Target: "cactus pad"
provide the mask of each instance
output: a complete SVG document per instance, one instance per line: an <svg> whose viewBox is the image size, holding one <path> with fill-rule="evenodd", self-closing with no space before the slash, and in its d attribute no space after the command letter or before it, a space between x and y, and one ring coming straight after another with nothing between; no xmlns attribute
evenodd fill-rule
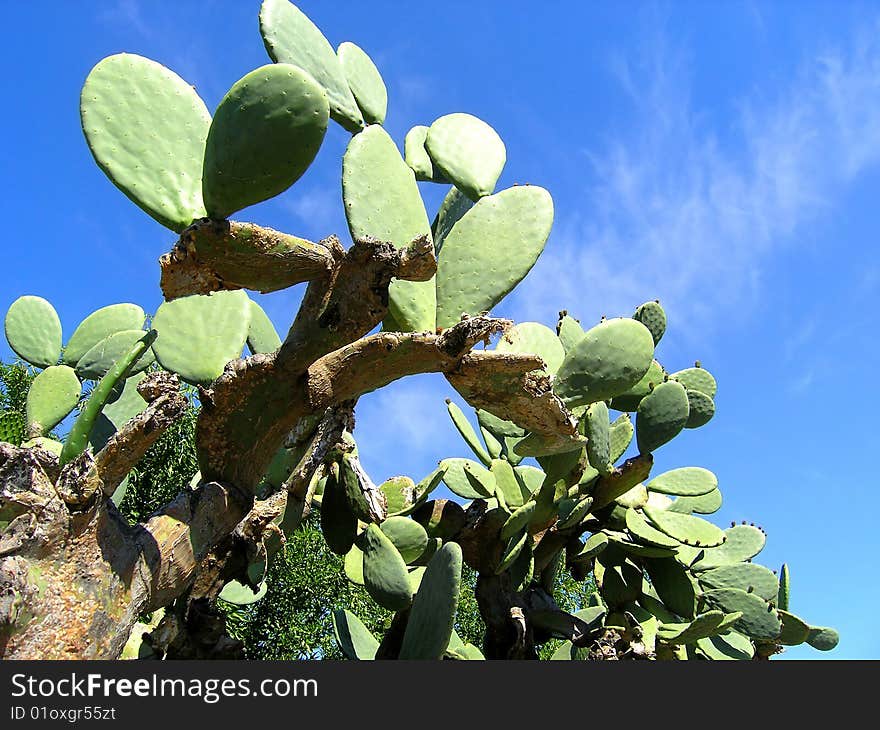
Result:
<svg viewBox="0 0 880 730"><path fill-rule="evenodd" d="M698 496L706 494L716 489L718 484L716 476L710 471L701 467L684 467L664 472L648 482L647 487L652 491L674 496Z"/></svg>
<svg viewBox="0 0 880 730"><path fill-rule="evenodd" d="M687 389L687 393L689 406L689 412L688 419L685 424L685 428L692 429L701 427L710 421L714 416L716 408L713 399L704 393L695 390Z"/></svg>
<svg viewBox="0 0 880 730"><path fill-rule="evenodd" d="M481 199L462 216L445 238L438 257L437 290L437 326L448 327L459 321L462 313L473 315L490 310L508 294L530 271L544 247L553 222L553 203L549 193L541 187L524 185L511 188Z"/></svg>
<svg viewBox="0 0 880 730"><path fill-rule="evenodd" d="M441 465L446 469L443 480L447 487L455 494L464 499L486 499L494 496L495 488L495 477L491 472L472 460L454 458L442 460Z"/></svg>
<svg viewBox="0 0 880 730"><path fill-rule="evenodd" d="M649 301L639 306L632 317L643 324L650 330L656 347L665 332L667 323L666 315L664 310L658 301Z"/></svg>
<svg viewBox="0 0 880 730"><path fill-rule="evenodd" d="M528 353L538 355L544 362L548 373L553 374L557 371L566 355L561 342L554 331L538 322L523 322L507 330L500 339L495 349L500 352Z"/></svg>
<svg viewBox="0 0 880 730"><path fill-rule="evenodd" d="M474 116L463 113L452 113L439 118L430 127L425 138L425 147L437 169L458 188L470 198L475 201L492 193L506 162L506 149L502 140L491 126Z"/></svg>
<svg viewBox="0 0 880 730"><path fill-rule="evenodd" d="M62 330L60 320L53 306L46 300L40 297L27 295L20 297L14 301L7 311L5 319L5 332L8 343L14 352L24 360L38 367L44 368L57 363L61 352Z"/></svg>
<svg viewBox="0 0 880 730"><path fill-rule="evenodd" d="M82 89L80 108L83 131L96 162L114 184L134 202L158 222L176 232L180 232L195 220L205 216L202 194L202 164L211 116L193 87L171 71L155 61L134 54L117 54L104 59L92 69Z"/></svg>
<svg viewBox="0 0 880 730"><path fill-rule="evenodd" d="M395 611L407 608L412 601L412 591L405 561L392 542L377 525L371 523L361 535L358 545L364 554L363 563L364 584L370 596L382 607Z"/></svg>
<svg viewBox="0 0 880 730"><path fill-rule="evenodd" d="M379 647L379 643L357 616L346 609L333 611L333 620L334 634L338 645L345 656L352 660L373 660Z"/></svg>
<svg viewBox="0 0 880 730"><path fill-rule="evenodd" d="M644 397L639 405L635 423L637 443L641 453L650 453L671 440L682 431L689 418L689 403L686 389L677 381L667 381L655 387L650 394Z"/></svg>
<svg viewBox="0 0 880 730"><path fill-rule="evenodd" d="M364 127L363 117L350 88L341 64L330 43L310 19L288 0L264 0L259 13L260 29L268 55L277 63L291 64L305 70L325 91L329 102L330 116L347 130L354 134Z"/></svg>
<svg viewBox="0 0 880 730"><path fill-rule="evenodd" d="M658 509L645 505L644 513L653 525L666 534L687 545L699 547L714 547L722 544L726 540L725 532L711 523L700 518Z"/></svg>
<svg viewBox="0 0 880 730"><path fill-rule="evenodd" d="M617 318L602 322L589 330L573 349L567 353L557 373L553 388L570 408L611 398L624 392L641 380L652 363L654 347L650 331L639 322L626 318Z"/></svg>
<svg viewBox="0 0 880 730"><path fill-rule="evenodd" d="M713 399L717 392L717 382L710 372L703 368L695 367L682 370L670 375L670 378L679 382L689 390L695 390L703 393Z"/></svg>
<svg viewBox="0 0 880 730"><path fill-rule="evenodd" d="M599 401L590 405L584 417L586 429L585 434L587 438L586 451L590 465L602 475L608 475L613 469L613 462L611 458L610 425L607 404L603 401Z"/></svg>
<svg viewBox="0 0 880 730"><path fill-rule="evenodd" d="M638 540L642 542L660 547L676 549L680 544L678 540L659 530L651 526L636 509L628 508L625 517L627 530Z"/></svg>
<svg viewBox="0 0 880 730"><path fill-rule="evenodd" d="M557 325L557 334L561 342L566 353L570 351L580 340L585 334L583 329L578 321L572 317L566 314L562 314L559 319Z"/></svg>
<svg viewBox="0 0 880 730"><path fill-rule="evenodd" d="M403 161L395 144L386 131L380 125L372 125L351 139L344 156L342 182L346 217L352 238L356 240L370 238L391 243L398 248L406 247L415 239L431 236L429 222L413 173ZM389 312L402 331L433 331L435 327L435 285L433 281L415 282L395 280L389 288Z"/></svg>
<svg viewBox="0 0 880 730"><path fill-rule="evenodd" d="M26 410L29 434L45 435L66 417L78 404L81 393L81 384L73 369L64 365L55 365L48 367L36 376L31 385L27 397Z"/></svg>
<svg viewBox="0 0 880 730"><path fill-rule="evenodd" d="M300 178L312 163L323 141L329 117L329 106L323 89L303 69L287 64L269 64L252 71L234 84L217 107L206 142L203 178L204 203L209 217L223 219L244 208L280 194Z"/></svg>
<svg viewBox="0 0 880 730"><path fill-rule="evenodd" d="M208 384L219 376L228 361L240 357L248 334L250 315L250 301L243 290L218 292L208 295L194 295L165 302L159 306L151 325L160 333L153 347L156 358L163 367L180 375L182 379L193 384Z"/></svg>
<svg viewBox="0 0 880 730"><path fill-rule="evenodd" d="M613 398L611 402L611 407L617 410L629 412L636 411L642 399L651 392L654 387L664 382L666 375L662 366L657 360L653 360L647 371L640 381L627 391Z"/></svg>
<svg viewBox="0 0 880 730"><path fill-rule="evenodd" d="M734 526L725 530L725 540L723 545L705 551L703 556L698 559L693 565L695 570L705 570L722 565L750 560L762 550L766 541L766 537L762 530L752 525L743 524Z"/></svg>
<svg viewBox="0 0 880 730"><path fill-rule="evenodd" d="M76 371L80 378L97 380L103 377L113 366L122 357L144 336L145 332L141 329L130 329L114 333L97 343L79 358ZM143 371L156 360L152 351L148 348L132 367L129 372L133 374Z"/></svg>
<svg viewBox="0 0 880 730"><path fill-rule="evenodd" d="M703 595L703 599L710 605L729 613L741 612L742 616L734 625L737 631L741 632L754 639L763 639L772 640L779 636L782 626L779 615L768 602L756 594L733 588L724 588L706 591Z"/></svg>
<svg viewBox="0 0 880 730"><path fill-rule="evenodd" d="M488 466L491 462L491 458L484 448L472 426L465 415L457 405L450 400L447 400L447 409L455 426L467 444L481 462Z"/></svg>
<svg viewBox="0 0 880 730"><path fill-rule="evenodd" d="M124 330L139 330L143 328L145 313L140 306L128 303L121 303L100 308L85 318L77 327L64 348L62 362L74 368L82 356L95 345L111 335Z"/></svg>
<svg viewBox="0 0 880 730"><path fill-rule="evenodd" d="M453 629L454 620L458 604L462 566L462 553L458 543L450 542L442 546L429 561L414 599L399 654L399 659L440 659L447 648Z"/></svg>
<svg viewBox="0 0 880 730"><path fill-rule="evenodd" d="M380 525L380 529L392 542L407 564L414 562L422 555L428 545L428 537L424 528L418 523L406 517L392 516L383 521Z"/></svg>
<svg viewBox="0 0 880 730"><path fill-rule="evenodd" d="M772 601L776 599L778 593L779 583L773 572L766 567L753 563L736 563L697 573L698 582L707 589L735 588L754 593L767 601Z"/></svg>
<svg viewBox="0 0 880 730"><path fill-rule="evenodd" d="M380 73L369 55L358 46L350 42L343 42L338 47L337 54L346 79L364 119L367 124L383 124L387 111L387 91Z"/></svg>

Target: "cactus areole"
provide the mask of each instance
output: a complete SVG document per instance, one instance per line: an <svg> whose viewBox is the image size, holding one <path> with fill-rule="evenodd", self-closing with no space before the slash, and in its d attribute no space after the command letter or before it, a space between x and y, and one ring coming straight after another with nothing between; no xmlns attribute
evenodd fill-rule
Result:
<svg viewBox="0 0 880 730"><path fill-rule="evenodd" d="M0 413L0 657L52 659L136 656L147 643L152 657L218 658L235 655L235 642L224 636L218 601L242 605L272 600L267 567L309 510L318 510L328 548L344 557L345 575L394 616L386 635L374 637L354 612L337 610L327 626L350 659L429 659L536 658L546 642L555 642L555 660L761 659L803 642L824 651L837 645L837 633L794 615L788 566L778 574L753 561L765 544L764 532L750 523L723 529L709 520L722 501L718 478L702 465L654 464L663 445L711 422L718 393L715 378L700 366L667 370L658 351L668 322L660 302L648 300L629 315L584 325L564 311L557 323L515 323L488 314L529 273L547 242L554 216L553 197L536 183L496 190L503 168L517 162L488 122L455 110L393 139L381 124L396 113L381 74L365 49L347 40L335 49L310 19L288 0L262 0L258 26L270 58L231 85L213 114L188 82L157 61L126 52L98 61L82 88L80 112L86 142L99 168L133 203L177 237L158 263L164 301L149 318L137 303L109 303L66 331L51 302L39 295L24 294L5 313L5 333L12 351L38 371L28 394L26 414ZM358 398L407 375L440 372L473 413L447 400L450 416L474 459L451 455L430 472L374 482L360 461L353 431ZM352 135L340 164L342 203L349 229L316 242L243 219L251 205L285 193L314 163L332 123ZM197 474L178 496L138 525L129 525L112 498L147 450L185 411L184 383L198 392ZM464 642L454 631L464 563L477 572L475 597L487 630L479 645ZM300 308L282 338L252 293L281 290L307 282ZM552 593L558 570L596 583L590 603L569 614ZM427 210L418 184L445 186L440 209ZM216 622L179 621L196 604ZM151 144L141 144L132 129L150 130ZM157 612L149 625L135 625L147 612ZM442 484L455 498L436 498Z"/></svg>

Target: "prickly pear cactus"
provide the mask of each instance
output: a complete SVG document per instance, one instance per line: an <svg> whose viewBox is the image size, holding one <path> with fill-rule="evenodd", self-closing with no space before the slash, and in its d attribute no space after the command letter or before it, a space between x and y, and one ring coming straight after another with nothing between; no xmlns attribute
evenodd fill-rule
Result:
<svg viewBox="0 0 880 730"><path fill-rule="evenodd" d="M532 183L497 189L509 152L490 122L454 110L395 139L385 128L389 94L375 61L351 40L335 45L289 0L262 0L258 25L270 61L234 82L212 115L191 85L155 60L125 53L108 56L91 70L80 94L81 127L97 165L129 199L180 238L160 260L163 301L150 315L133 302L110 304L85 317L65 342L60 316L45 298L28 295L15 300L4 317L8 345L36 373L24 412L0 412L3 459L26 461L75 512L113 510L111 497L147 449L183 410L180 380L199 407L197 472L181 497L120 538L127 554L142 555L145 534L152 552L128 573L111 566L77 594L136 600L82 650L84 656L117 656L141 611L201 600L208 606L245 606L270 599L269 566L309 510L317 510L329 549L344 558L344 575L394 616L386 634L378 638L345 606L328 612L328 623L345 655L357 660L531 658L554 641L553 659L764 659L798 643L829 651L838 643L835 630L810 624L790 611L790 570L777 574L753 561L766 542L761 528L745 523L722 529L706 518L722 506L718 479L702 466L663 463L662 446L710 423L716 410L717 381L701 364L674 370L657 359L668 317L658 300L589 327L563 311L556 325L496 319L489 314L530 272L550 237L555 207L550 191ZM444 459L419 480L399 475L376 486L362 465L352 431L357 398L408 374L442 372L457 395L447 411L470 452ZM320 156L331 118L351 134L341 164L341 198L351 243L331 236L317 243L229 217L290 190ZM487 627L482 646L464 642L454 629L465 563L477 573L476 599ZM308 281L299 312L284 339L248 291L275 291ZM597 586L589 604L564 612L553 592L559 570ZM181 638L173 609L154 627L135 629L156 657L163 635L175 646L208 646ZM443 184L446 194L437 211L426 205L420 184ZM94 570L96 549L56 579ZM11 649L38 625L24 617ZM157 565L143 586L116 585L122 572L136 582ZM46 645L38 630L28 647ZM103 603L84 613L106 615Z"/></svg>

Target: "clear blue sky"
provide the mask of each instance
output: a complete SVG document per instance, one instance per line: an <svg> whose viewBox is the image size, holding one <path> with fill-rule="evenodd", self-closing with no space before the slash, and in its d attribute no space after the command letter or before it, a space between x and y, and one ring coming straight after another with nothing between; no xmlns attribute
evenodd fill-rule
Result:
<svg viewBox="0 0 880 730"><path fill-rule="evenodd" d="M629 315L642 300L661 298L671 325L657 355L671 371L701 360L719 379L718 414L709 427L687 433L657 454L657 471L696 463L716 471L726 500L717 522L746 519L764 525L770 540L759 561L774 568L788 560L793 574L793 609L807 620L841 630L837 658L879 658L880 642L872 615L880 597L871 567L878 552L876 500L877 324L880 157L880 8L870 3L761 2L589 3L572 1L407 3L303 0L299 4L335 45L349 39L370 52L385 77L390 96L387 128L400 143L408 128L453 111L471 112L491 123L505 139L509 159L499 189L515 182L543 184L554 196L557 216L546 252L526 281L494 313L554 325L557 310L566 309L589 325L603 316ZM61 313L66 337L87 313L106 304L131 300L153 312L160 301L157 260L174 239L117 191L94 164L79 127L78 94L88 70L105 55L128 50L160 61L194 84L211 109L235 80L268 60L257 27L258 0L57 0L49 3L2 3L7 32L1 51L6 112L0 117L3 188L0 204L7 239L0 312L22 293L46 296ZM405 381L362 399L356 433L367 467L376 481L401 472L419 479L442 457L469 455L446 416L444 398L452 394L442 378L426 376ZM236 216L314 239L335 232L348 238L341 205L340 163L348 135L334 124L315 165L291 191ZM300 288L260 299L280 330L286 330L301 295ZM441 190L425 188L432 217ZM808 649L793 649L790 657L826 657Z"/></svg>

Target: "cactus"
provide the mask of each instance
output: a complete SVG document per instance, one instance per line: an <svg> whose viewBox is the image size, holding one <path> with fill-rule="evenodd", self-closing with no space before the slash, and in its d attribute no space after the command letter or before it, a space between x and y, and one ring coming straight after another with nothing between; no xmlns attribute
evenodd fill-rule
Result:
<svg viewBox="0 0 880 730"><path fill-rule="evenodd" d="M110 56L92 68L81 93L82 128L97 165L126 196L179 238L160 260L163 301L151 318L135 303L101 307L79 323L64 348L61 320L49 301L33 295L15 300L4 319L9 346L38 373L31 384L24 413L2 407L2 473L17 490L0 489L0 530L8 548L0 560L0 574L31 588L27 615L5 611L2 657L117 657L133 630L153 655L172 656L179 641L214 656L228 647L209 620L201 630L179 616L270 600L269 567L310 510L319 510L323 540L340 557L344 576L392 615L385 635L375 636L348 610L328 606L328 625L348 658L455 659L534 658L552 639L564 642L552 654L555 659L765 659L794 644L832 650L838 633L800 618L790 608L789 580L752 561L765 545L764 530L746 523L722 529L706 518L722 505L718 480L709 469L663 461L680 452L662 447L709 423L716 412L717 382L701 365L668 372L658 352L669 322L656 300L585 329L575 317L561 311L555 330L539 322L515 323L489 314L533 268L549 238L555 209L550 192L530 183L495 191L507 163L507 147L489 123L457 111L409 129L401 149L384 127L389 97L379 69L362 48L346 40L336 50L310 19L288 0L263 0L258 25L271 60L233 83L212 117L193 88L162 64L130 53ZM401 474L374 485L363 464L353 434L358 398L405 376L440 372L472 412L447 399L447 411L468 449L444 459L419 481ZM329 236L318 243L229 217L255 204L287 193L318 158L331 118L351 133L341 164L342 202L352 243ZM182 494L135 527L122 524L114 506L148 448L190 405L199 408L196 440L199 472L180 485ZM298 313L283 338L248 291L277 291L308 281ZM480 647L454 631L465 563L474 571L486 638ZM589 602L566 612L554 587L561 572L597 586ZM450 185L432 221L418 181ZM5 495L31 490L31 504L54 506L21 518ZM140 612L174 605L155 625L133 629ZM53 432L79 406L68 435ZM39 534L39 559L27 541Z"/></svg>

